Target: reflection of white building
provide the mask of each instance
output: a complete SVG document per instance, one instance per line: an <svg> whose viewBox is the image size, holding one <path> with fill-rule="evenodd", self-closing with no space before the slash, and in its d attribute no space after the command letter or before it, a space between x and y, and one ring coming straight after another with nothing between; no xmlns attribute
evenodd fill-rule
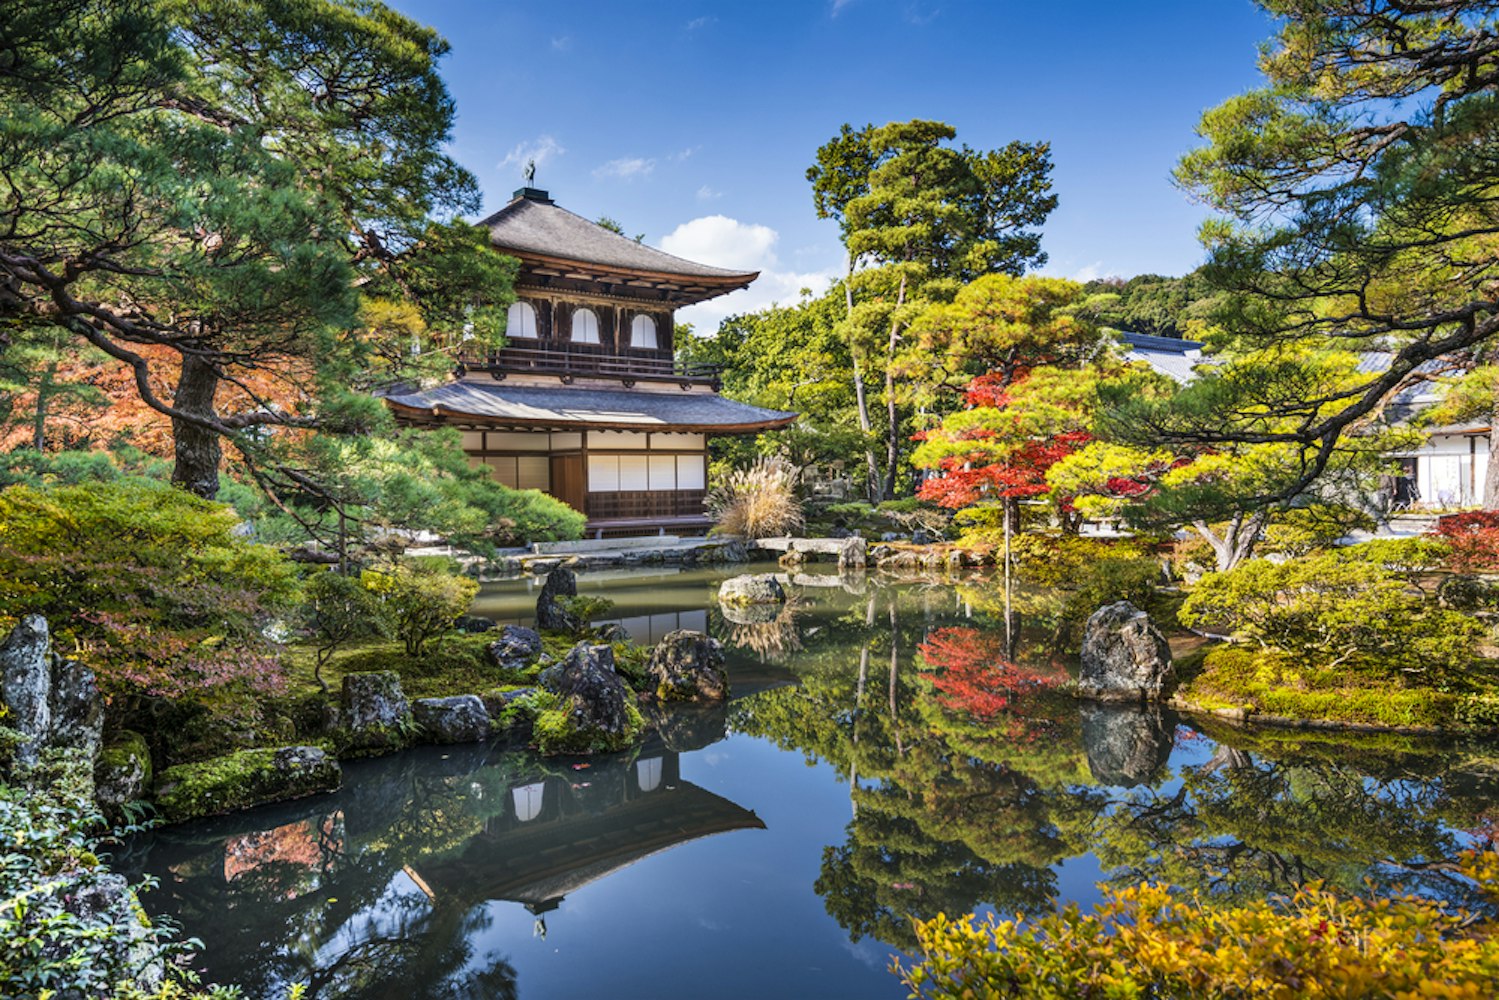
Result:
<svg viewBox="0 0 1499 1000"><path fill-rule="evenodd" d="M1484 422L1425 428L1426 439L1419 447L1390 456L1401 461L1401 474L1389 483L1388 499L1392 508L1446 509L1481 505L1488 461L1490 427ZM1183 384L1192 378L1195 366L1204 362L1201 343L1125 332L1119 335L1128 361L1142 362ZM1421 383L1398 394L1386 410L1386 418L1394 423L1408 421L1441 399L1430 383ZM1359 368L1373 374L1389 363L1388 354L1368 352Z"/></svg>

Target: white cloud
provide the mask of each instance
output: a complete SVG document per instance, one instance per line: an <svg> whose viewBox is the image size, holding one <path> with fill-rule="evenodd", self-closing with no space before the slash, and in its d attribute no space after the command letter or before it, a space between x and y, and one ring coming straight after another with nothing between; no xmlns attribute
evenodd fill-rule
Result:
<svg viewBox="0 0 1499 1000"><path fill-rule="evenodd" d="M1083 283L1095 280L1105 276L1104 263L1100 259L1084 266L1067 276L1072 280Z"/></svg>
<svg viewBox="0 0 1499 1000"><path fill-rule="evenodd" d="M686 26L686 30L690 32L695 31L716 22L718 18L710 16L700 16L687 22Z"/></svg>
<svg viewBox="0 0 1499 1000"><path fill-rule="evenodd" d="M831 7L830 12L831 16L835 17L847 6L854 2L854 0L831 0Z"/></svg>
<svg viewBox="0 0 1499 1000"><path fill-rule="evenodd" d="M593 176L599 179L611 177L627 180L650 175L654 169L656 161L652 158L627 157L612 160L600 166L593 171Z"/></svg>
<svg viewBox="0 0 1499 1000"><path fill-rule="evenodd" d="M698 152L702 148L701 144L696 146L689 147L671 155L669 159L675 162L679 162L684 161Z"/></svg>
<svg viewBox="0 0 1499 1000"><path fill-rule="evenodd" d="M804 288L816 294L824 290L839 273L836 268L825 271L800 271L782 268L775 249L779 234L768 226L743 222L718 214L697 218L682 224L661 240L661 249L689 260L720 267L761 273L749 288L680 310L677 315L679 321L692 324L702 335L714 332L725 316L755 311L776 303L789 304L797 300Z"/></svg>
<svg viewBox="0 0 1499 1000"><path fill-rule="evenodd" d="M563 52L569 51L572 48L573 40L571 36L565 35L551 38L551 46L554 51Z"/></svg>
<svg viewBox="0 0 1499 1000"><path fill-rule="evenodd" d="M524 141L516 145L497 166L501 171L515 166L523 170L528 162L534 162L539 169L549 161L564 154L565 148L549 133L533 139Z"/></svg>
<svg viewBox="0 0 1499 1000"><path fill-rule="evenodd" d="M700 187L696 192L696 196L699 201L706 201L715 200L722 197L722 192L716 190L705 184Z"/></svg>

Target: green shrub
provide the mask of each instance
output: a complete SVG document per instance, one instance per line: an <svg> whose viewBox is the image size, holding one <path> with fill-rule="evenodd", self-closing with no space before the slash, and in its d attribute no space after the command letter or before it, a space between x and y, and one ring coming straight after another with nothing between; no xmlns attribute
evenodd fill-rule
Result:
<svg viewBox="0 0 1499 1000"><path fill-rule="evenodd" d="M242 684L275 691L283 680L278 647L266 638L266 625L293 606L298 595L295 565L273 549L239 537L235 513L167 484L139 479L51 487L13 486L0 492L0 613L15 617L34 612L46 616L60 643L94 670L106 694L181 696Z"/></svg>
<svg viewBox="0 0 1499 1000"><path fill-rule="evenodd" d="M403 642L406 652L412 656L422 656L429 640L452 629L456 619L468 611L478 591L478 582L452 572L445 566L410 559L385 569L365 571L360 581L380 602L392 633Z"/></svg>
<svg viewBox="0 0 1499 1000"><path fill-rule="evenodd" d="M1468 616L1436 607L1392 572L1364 557L1365 553L1334 552L1279 564L1253 559L1228 572L1205 575L1188 596L1178 616L1184 625L1226 630L1265 648L1287 652L1314 666L1369 670L1384 676L1425 677L1429 684L1464 684L1477 659L1477 644L1483 633L1482 625Z"/></svg>
<svg viewBox="0 0 1499 1000"><path fill-rule="evenodd" d="M1330 548L1342 538L1357 530L1372 531L1376 526L1374 519L1364 511L1347 505L1317 501L1276 513L1258 546L1260 552L1268 554L1272 553L1295 557Z"/></svg>
<svg viewBox="0 0 1499 1000"><path fill-rule="evenodd" d="M150 925L132 894L121 896L114 876L98 861L106 828L94 807L88 762L80 750L44 750L36 767L14 776L16 782L0 786L0 996L108 997L152 963L163 963L174 979L171 996L191 996L180 980L191 975L173 960L186 954L195 942L175 942L167 928ZM69 900L87 892L113 905L70 909ZM140 995L125 986L120 995Z"/></svg>

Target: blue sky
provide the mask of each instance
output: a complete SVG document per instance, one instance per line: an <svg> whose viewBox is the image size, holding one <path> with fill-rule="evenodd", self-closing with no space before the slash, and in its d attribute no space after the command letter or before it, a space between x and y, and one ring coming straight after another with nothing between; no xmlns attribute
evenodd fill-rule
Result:
<svg viewBox="0 0 1499 1000"><path fill-rule="evenodd" d="M592 219L607 214L649 243L709 263L763 270L755 287L679 314L706 333L722 315L794 298L802 286L820 287L843 266L835 225L815 219L805 172L818 148L846 121L858 125L919 117L947 121L970 146L987 149L1015 139L1051 141L1059 206L1043 230L1049 273L1078 277L1186 272L1202 258L1195 231L1205 212L1171 184L1170 171L1179 156L1195 144L1194 126L1203 110L1256 84L1255 47L1272 33L1271 21L1248 0L1031 0L765 0L747 3L593 0L396 0L395 7L443 32L454 48L442 67L459 109L452 153L478 175L489 211L507 201L529 157L538 160L537 182L563 206Z"/></svg>

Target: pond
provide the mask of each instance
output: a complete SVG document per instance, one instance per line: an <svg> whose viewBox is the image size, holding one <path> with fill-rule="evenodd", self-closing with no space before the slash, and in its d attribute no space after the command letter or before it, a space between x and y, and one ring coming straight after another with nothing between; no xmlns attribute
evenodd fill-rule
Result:
<svg viewBox="0 0 1499 1000"><path fill-rule="evenodd" d="M725 708L675 714L636 752L595 759L543 759L504 743L421 750L347 765L340 793L156 832L133 840L116 859L123 871L160 880L142 901L202 940L205 979L242 984L249 997L282 997L291 983L308 983L308 997L900 998L906 992L887 966L911 945L910 915L1035 911L1056 899L1095 902L1100 881L1154 879L1226 898L1281 892L1310 879L1386 892L1397 887L1470 902L1446 861L1499 820L1499 747L1241 729L1132 708L1081 707L1045 687L1071 666L1059 651L1076 645L1049 594L1016 594L1007 619L997 585L797 577L789 604L768 621L727 621L714 604L718 570L583 575L579 591L613 598L610 615L643 642L677 628L707 629L725 641L734 695ZM534 603L534 583L488 587L476 612L524 623Z"/></svg>

